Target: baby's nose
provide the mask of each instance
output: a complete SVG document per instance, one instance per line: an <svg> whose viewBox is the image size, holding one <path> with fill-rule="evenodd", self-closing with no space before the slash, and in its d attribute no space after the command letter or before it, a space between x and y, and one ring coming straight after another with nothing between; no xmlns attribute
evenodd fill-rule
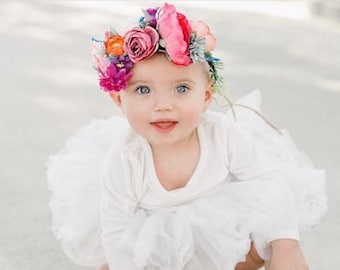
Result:
<svg viewBox="0 0 340 270"><path fill-rule="evenodd" d="M172 110L173 108L173 102L170 96L165 94L161 94L157 96L157 99L155 105L155 110L157 111L161 111Z"/></svg>
<svg viewBox="0 0 340 270"><path fill-rule="evenodd" d="M169 111L173 109L173 105L169 102L159 102L161 103L157 103L155 107L155 111Z"/></svg>

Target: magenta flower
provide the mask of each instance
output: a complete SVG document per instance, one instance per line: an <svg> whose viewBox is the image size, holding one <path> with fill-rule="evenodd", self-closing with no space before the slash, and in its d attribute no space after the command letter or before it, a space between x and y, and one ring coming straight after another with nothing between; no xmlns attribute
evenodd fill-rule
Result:
<svg viewBox="0 0 340 270"><path fill-rule="evenodd" d="M131 61L135 63L140 61L153 55L157 50L159 46L159 35L155 28L148 26L144 28L134 28L126 33L124 39L125 39L124 48L129 57Z"/></svg>
<svg viewBox="0 0 340 270"><path fill-rule="evenodd" d="M127 68L121 68L121 69L116 66L116 64L111 63L111 64L107 66L106 73L108 75L104 77L100 77L99 82L100 86L103 90L108 92L113 91L119 91L127 88L127 81L131 78L132 74Z"/></svg>
<svg viewBox="0 0 340 270"><path fill-rule="evenodd" d="M180 13L177 13L175 7L166 3L165 3L159 12L158 25L158 29L161 37L165 42L165 49L169 57L173 63L186 66L192 63L192 62L189 56L189 50L190 34L192 31L190 24L184 15Z"/></svg>

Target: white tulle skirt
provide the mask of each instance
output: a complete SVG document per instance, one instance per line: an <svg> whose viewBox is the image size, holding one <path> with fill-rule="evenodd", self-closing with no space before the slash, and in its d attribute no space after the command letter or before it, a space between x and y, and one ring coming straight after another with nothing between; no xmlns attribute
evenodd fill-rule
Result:
<svg viewBox="0 0 340 270"><path fill-rule="evenodd" d="M247 182L235 181L220 187L219 191L198 199L188 204L154 211L139 209L120 240L120 246L124 247L133 254L134 262L138 269L204 270L208 269L221 270L233 270L237 263L245 260L245 256L248 252L252 241L255 243L255 247L263 258L269 258L271 254L269 244L273 220L278 220L282 217L285 210L286 195L283 191L287 187L283 183L275 185L270 181L259 181ZM268 201L275 202L271 205Z"/></svg>
<svg viewBox="0 0 340 270"><path fill-rule="evenodd" d="M268 195L275 196L278 203L280 194L280 186L274 188L278 190L269 190L270 186L264 188L265 183L244 183L236 181L225 186L213 196L199 199L183 206L156 211L138 209L121 240L121 245L130 250L138 269L187 270L211 269L232 270L237 262L243 261L250 247L250 242L254 241L259 254L265 258L271 255L268 249L268 234L273 216L280 216L280 207L270 207ZM61 243L63 250L74 262L86 266L96 266L106 261L101 243L100 214L100 193L102 165L111 142L119 135L117 129L126 127L127 123L121 116L105 120L96 120L79 131L75 136L68 140L64 148L49 159L47 175L51 195L50 206L52 214L52 229L55 236ZM315 169L309 158L297 149L286 130L282 130L280 134L269 126L253 112L245 108L235 107L237 120L257 143L257 147L264 151L272 161L276 163L287 180L296 203L299 225L301 230L309 229L319 222L327 209L327 200L325 194L324 171ZM260 110L260 92L254 91L237 102ZM256 195L251 197L247 190ZM226 112L232 117L231 111Z"/></svg>

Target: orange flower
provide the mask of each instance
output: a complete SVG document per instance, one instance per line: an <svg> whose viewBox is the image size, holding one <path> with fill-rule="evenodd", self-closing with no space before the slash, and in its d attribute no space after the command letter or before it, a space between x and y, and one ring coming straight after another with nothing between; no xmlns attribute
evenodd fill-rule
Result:
<svg viewBox="0 0 340 270"><path fill-rule="evenodd" d="M108 54L112 54L116 56L119 56L123 54L125 50L124 49L124 38L118 35L112 35L114 36L110 36L105 42L105 47L106 51Z"/></svg>

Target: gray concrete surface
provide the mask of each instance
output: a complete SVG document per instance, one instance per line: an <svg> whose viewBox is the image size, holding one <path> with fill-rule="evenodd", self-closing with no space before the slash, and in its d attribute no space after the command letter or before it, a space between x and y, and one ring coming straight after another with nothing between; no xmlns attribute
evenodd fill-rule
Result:
<svg viewBox="0 0 340 270"><path fill-rule="evenodd" d="M133 12L139 13L139 6L146 7L146 1L98 2L71 1L39 2L9 1L0 3L0 151L0 270L74 270L87 269L75 265L64 256L58 243L53 237L50 230L50 213L47 205L49 197L45 174L47 157L61 148L66 138L95 117L108 117L114 112L108 97L97 88L96 75L92 68L89 49L91 36L100 37L103 30ZM268 10L285 11L281 14L267 12L263 2L253 1L244 9L245 0L239 2L209 1L209 7L183 0L179 8L191 17L208 21L219 40L216 54L225 61L224 74L231 94L235 99L255 88L263 90L264 113L279 126L288 128L299 147L310 155L318 168L325 168L327 173L327 191L329 198L329 213L312 232L303 233L302 244L312 270L339 270L340 230L339 192L340 184L340 135L340 26L309 15L304 1L287 1L280 7ZM267 4L280 4L276 1L263 1ZM152 5L160 1L147 1Z"/></svg>

